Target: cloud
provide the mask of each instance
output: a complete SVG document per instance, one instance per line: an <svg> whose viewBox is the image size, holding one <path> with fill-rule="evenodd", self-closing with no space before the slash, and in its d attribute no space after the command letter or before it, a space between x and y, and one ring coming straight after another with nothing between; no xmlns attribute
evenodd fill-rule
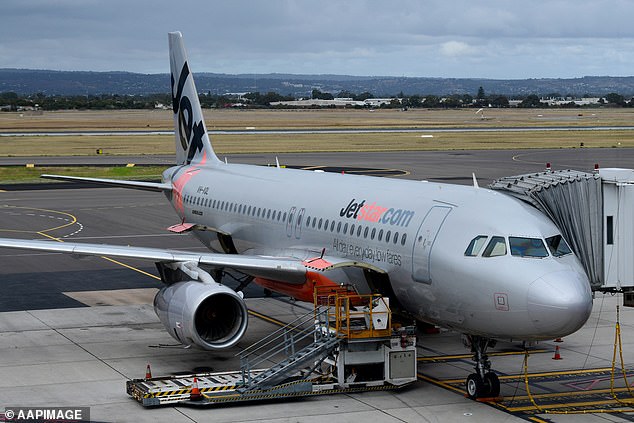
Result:
<svg viewBox="0 0 634 423"><path fill-rule="evenodd" d="M464 56L471 55L475 53L475 49L466 43L459 41L449 41L441 44L440 51L442 55L450 57Z"/></svg>
<svg viewBox="0 0 634 423"><path fill-rule="evenodd" d="M589 75L632 75L634 67L634 26L629 22L634 14L634 2L623 0L580 2L576 0L535 0L528 2L511 2L507 0L424 0L345 0L323 0L316 2L297 0L182 0L176 5L173 0L3 0L0 21L0 67L48 68L64 70L122 70L148 73L168 71L166 32L176 30L183 31L193 67L196 71L235 73L247 72L328 73L371 75L516 78L531 77L565 77Z"/></svg>

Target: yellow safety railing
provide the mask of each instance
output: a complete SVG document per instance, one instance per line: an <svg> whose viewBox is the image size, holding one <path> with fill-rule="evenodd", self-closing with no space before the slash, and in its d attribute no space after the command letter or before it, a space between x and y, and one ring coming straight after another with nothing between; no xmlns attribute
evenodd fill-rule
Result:
<svg viewBox="0 0 634 423"><path fill-rule="evenodd" d="M376 294L361 295L345 286L327 289L316 287L314 297L316 320L326 323L330 330L334 331L339 338L368 338L387 337L391 336L391 312L388 299Z"/></svg>

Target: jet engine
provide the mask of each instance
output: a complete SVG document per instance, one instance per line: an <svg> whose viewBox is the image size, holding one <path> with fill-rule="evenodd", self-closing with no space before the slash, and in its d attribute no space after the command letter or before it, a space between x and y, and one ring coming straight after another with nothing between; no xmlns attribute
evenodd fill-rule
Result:
<svg viewBox="0 0 634 423"><path fill-rule="evenodd" d="M247 328L248 319L246 306L243 300L236 292L225 286L217 283L204 283L196 281L185 281L169 285L161 289L154 298L154 308L157 315L171 336L184 345L194 345L206 350L217 350L227 348L236 344L244 334Z"/></svg>

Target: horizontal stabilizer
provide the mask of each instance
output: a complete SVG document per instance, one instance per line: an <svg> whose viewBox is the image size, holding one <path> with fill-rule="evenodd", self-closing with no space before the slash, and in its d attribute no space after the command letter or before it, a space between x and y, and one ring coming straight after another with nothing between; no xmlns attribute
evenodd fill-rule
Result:
<svg viewBox="0 0 634 423"><path fill-rule="evenodd" d="M185 222L177 224L171 226L166 229L169 231L175 233L184 233L189 231L193 229L196 225L192 223L183 223Z"/></svg>
<svg viewBox="0 0 634 423"><path fill-rule="evenodd" d="M171 184L148 182L123 180L81 177L67 176L59 175L41 174L40 178L76 182L80 182L100 184L116 187L160 192L171 191L173 186Z"/></svg>

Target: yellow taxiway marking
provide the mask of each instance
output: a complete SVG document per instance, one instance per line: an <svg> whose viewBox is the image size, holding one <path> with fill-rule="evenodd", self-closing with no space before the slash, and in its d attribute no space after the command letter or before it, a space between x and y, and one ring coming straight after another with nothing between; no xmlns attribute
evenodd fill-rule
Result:
<svg viewBox="0 0 634 423"><path fill-rule="evenodd" d="M623 399L617 400L613 399L590 401L586 401L539 404L536 406L532 404L528 405L515 407L503 404L505 402L510 403L518 401L525 401L529 399L527 395L504 398L500 401L492 402L490 404L510 413L517 413L539 411L554 414L574 414L575 410L563 411L569 409L618 405L629 405L630 399ZM531 396L536 399L544 399L577 396L606 394L628 392L628 387L623 388L605 389L538 394ZM419 380L423 380L465 396L465 391L454 384L458 383L463 384L465 379L456 379L440 380L418 373L417 376ZM529 374L529 379L532 377L578 375L610 371L612 368L597 368L595 369L588 369L537 373ZM634 402L631 409L599 409L583 410L583 414L598 413L605 413L630 412L634 411ZM523 378L523 375L509 375L498 377L502 380L516 379ZM527 419L540 423L546 423L545 420L535 417L530 417Z"/></svg>
<svg viewBox="0 0 634 423"><path fill-rule="evenodd" d="M109 261L113 263L137 272L155 279L161 281L160 277L154 275L137 268L121 262L106 256L98 256L105 260ZM52 240L63 243L64 241L61 239L47 234L42 231L39 231L38 234L42 236L46 237Z"/></svg>
<svg viewBox="0 0 634 423"><path fill-rule="evenodd" d="M444 361L448 360L467 359L472 359L472 354L461 354L459 355L447 355L423 357L418 357L416 361L427 362ZM504 356L523 355L526 353L517 351L515 352L509 352L489 353L488 356ZM541 349L532 351L531 350L531 354L536 353L543 353L549 351L545 349Z"/></svg>
<svg viewBox="0 0 634 423"><path fill-rule="evenodd" d="M113 259L106 256L100 256L100 258L129 269L137 272L155 279L160 281L162 279L161 278L155 275L149 273L137 268L118 261Z"/></svg>
<svg viewBox="0 0 634 423"><path fill-rule="evenodd" d="M606 405L619 404L619 402L613 399L609 400L587 401L568 403L549 404L539 405L539 403L537 408L533 404L527 406L517 407L503 407L510 412L518 412L540 410L553 410L565 408L574 408Z"/></svg>
<svg viewBox="0 0 634 423"><path fill-rule="evenodd" d="M55 214L67 215L71 219L68 223L51 228L45 229L41 231L12 230L10 229L0 229L0 231L9 232L35 233L48 232L52 231L73 225L77 222L77 218L73 215L69 213L55 210L28 207L8 205L4 205L3 208L22 209L31 210L35 211L52 213Z"/></svg>
<svg viewBox="0 0 634 423"><path fill-rule="evenodd" d="M67 227L77 223L77 218L73 214L55 210L17 206L13 206L5 205L6 208L24 209L42 212L45 212L64 215L70 218L69 222L65 224L39 231L14 230L8 229L0 229L0 232L11 232L34 233L58 242L65 242L61 239L45 233L49 232ZM103 259L111 262L115 264L129 269L150 277L160 281L160 277L154 275L132 266L106 256L99 256Z"/></svg>
<svg viewBox="0 0 634 423"><path fill-rule="evenodd" d="M529 373L529 379L533 377L540 377L559 376L570 375L585 374L601 372L611 371L611 368L598 368L596 369L568 370L564 371L545 372L539 373ZM519 374L517 375L511 375L499 376L499 380L508 380L524 378L524 374ZM443 382L448 383L459 383L464 382L465 378L461 379L453 379L443 380Z"/></svg>
<svg viewBox="0 0 634 423"><path fill-rule="evenodd" d="M271 323L275 324L279 326L285 326L288 324L286 323L281 321L262 314L252 310L248 310L248 313L254 316Z"/></svg>
<svg viewBox="0 0 634 423"><path fill-rule="evenodd" d="M465 391L461 389L451 385L442 380L436 379L425 375L421 373L417 373L417 377L419 380L423 380L433 384L458 393L463 394L465 393Z"/></svg>
<svg viewBox="0 0 634 423"><path fill-rule="evenodd" d="M614 392L615 393L629 392L627 387L622 388L616 388L612 389L608 388L602 389L596 389L580 391L573 391L553 393L535 394L532 395L532 398L536 399L543 398L550 398L567 397L602 394L610 393ZM526 395L520 396L515 396L509 399L512 401L519 401L530 400L530 396Z"/></svg>
<svg viewBox="0 0 634 423"><path fill-rule="evenodd" d="M490 404L511 413L515 413L528 411L543 410L546 412L550 409L574 408L579 407L586 407L616 404L620 404L620 401L613 400L588 401L538 405L538 407L530 405L519 407L510 407L503 404L503 402L492 402ZM447 380L440 380L418 373L417 376L419 380L423 380L432 383L437 386L453 391L460 394L465 395L465 390L449 384ZM566 396L574 393L572 392L568 393L552 394L545 394L535 395L534 398L545 397ZM594 392L585 391L583 392L573 392L578 395L589 394L593 394ZM530 420L537 422L545 422L545 420L530 417ZM509 401L517 400L525 397L517 397L509 399ZM613 410L612 412L624 411L622 410ZM464 382L464 379L459 379L460 382ZM624 392L628 388L622 388ZM606 391L611 392L608 388ZM560 372L552 372L555 373L562 373Z"/></svg>

